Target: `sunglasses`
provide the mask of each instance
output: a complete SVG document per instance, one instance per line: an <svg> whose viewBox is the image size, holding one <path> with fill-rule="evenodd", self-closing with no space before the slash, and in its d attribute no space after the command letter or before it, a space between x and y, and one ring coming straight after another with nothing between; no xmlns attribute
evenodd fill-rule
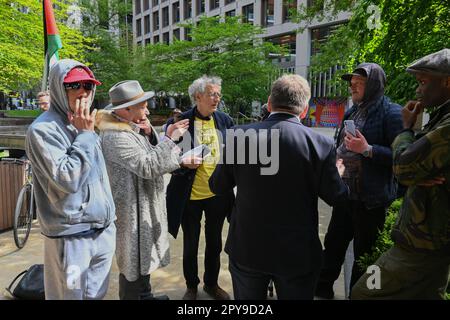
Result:
<svg viewBox="0 0 450 320"><path fill-rule="evenodd" d="M95 87L95 84L91 82L74 82L72 83L64 83L64 87L67 89L71 89L76 90L80 89L82 86L85 90L89 91L94 89L93 88Z"/></svg>

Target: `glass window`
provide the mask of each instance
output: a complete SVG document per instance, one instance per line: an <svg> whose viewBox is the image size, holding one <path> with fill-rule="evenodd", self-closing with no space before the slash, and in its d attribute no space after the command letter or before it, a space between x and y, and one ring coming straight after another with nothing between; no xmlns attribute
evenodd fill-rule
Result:
<svg viewBox="0 0 450 320"><path fill-rule="evenodd" d="M236 14L236 10L231 10L226 12L225 11L225 16L228 17L234 17Z"/></svg>
<svg viewBox="0 0 450 320"><path fill-rule="evenodd" d="M284 22L282 23L291 21L290 16L290 15L292 12L296 12L297 8L297 0L283 0L283 7L282 16L283 14L282 21Z"/></svg>
<svg viewBox="0 0 450 320"><path fill-rule="evenodd" d="M210 0L210 10L215 10L213 9L219 8L220 4L220 1L218 0Z"/></svg>
<svg viewBox="0 0 450 320"><path fill-rule="evenodd" d="M180 29L177 29L173 30L173 38L176 39L180 40Z"/></svg>
<svg viewBox="0 0 450 320"><path fill-rule="evenodd" d="M159 29L159 12L157 11L153 13L153 31L155 31Z"/></svg>
<svg viewBox="0 0 450 320"><path fill-rule="evenodd" d="M144 11L148 10L150 5L150 0L143 0L143 5Z"/></svg>
<svg viewBox="0 0 450 320"><path fill-rule="evenodd" d="M176 23L180 21L180 6L179 2L177 2L172 4L172 15L173 15L172 19L173 23Z"/></svg>
<svg viewBox="0 0 450 320"><path fill-rule="evenodd" d="M184 40L191 41L192 39L191 35L190 37L190 32L191 32L190 28L184 28Z"/></svg>
<svg viewBox="0 0 450 320"><path fill-rule="evenodd" d="M319 45L325 42L326 42L327 38L340 26L338 23L337 25L325 26L326 27L316 28L311 30L311 55L314 55L320 52Z"/></svg>
<svg viewBox="0 0 450 320"><path fill-rule="evenodd" d="M159 35L155 35L153 38L153 44L155 44L159 43Z"/></svg>
<svg viewBox="0 0 450 320"><path fill-rule="evenodd" d="M136 22L136 33L137 37L138 37L142 36L142 32L141 19L137 19Z"/></svg>
<svg viewBox="0 0 450 320"><path fill-rule="evenodd" d="M135 13L137 14L141 13L141 0L135 0Z"/></svg>
<svg viewBox="0 0 450 320"><path fill-rule="evenodd" d="M262 8L262 25L268 27L269 27L274 25L274 0L263 0L261 8Z"/></svg>
<svg viewBox="0 0 450 320"><path fill-rule="evenodd" d="M169 7L164 7L162 10L162 26L165 27L169 25Z"/></svg>
<svg viewBox="0 0 450 320"><path fill-rule="evenodd" d="M169 36L169 32L165 32L164 34L163 32L163 43L165 44L169 44L170 40Z"/></svg>
<svg viewBox="0 0 450 320"><path fill-rule="evenodd" d="M150 33L150 15L146 15L144 18L144 34Z"/></svg>
<svg viewBox="0 0 450 320"><path fill-rule="evenodd" d="M192 17L192 0L185 0L184 3L184 19L188 19Z"/></svg>
<svg viewBox="0 0 450 320"><path fill-rule="evenodd" d="M243 23L254 23L254 5L252 4L245 6L242 9Z"/></svg>
<svg viewBox="0 0 450 320"><path fill-rule="evenodd" d="M199 15L205 12L205 0L197 0L197 15Z"/></svg>

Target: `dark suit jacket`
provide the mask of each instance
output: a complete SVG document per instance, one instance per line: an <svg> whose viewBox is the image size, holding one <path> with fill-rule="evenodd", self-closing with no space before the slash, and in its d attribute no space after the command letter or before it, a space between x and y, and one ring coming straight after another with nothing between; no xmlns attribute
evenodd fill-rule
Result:
<svg viewBox="0 0 450 320"><path fill-rule="evenodd" d="M262 129L268 129L267 133L257 137L257 142L271 146L270 132L275 129L280 131L279 146L279 169L275 175L261 175L260 169L265 166L259 160L257 164L232 164L225 158L226 163L218 165L209 181L211 190L217 194L224 193L237 186L236 200L231 219L225 250L234 261L244 266L259 271L284 276L302 275L319 269L321 265L322 249L318 233L318 196L331 206L347 198L348 189L341 179L335 166L336 160L335 149L331 140L302 125L296 117L285 113L272 114L266 121L238 127L246 132L253 129L260 133ZM249 147L248 140L244 143L234 139L234 150L248 153Z"/></svg>
<svg viewBox="0 0 450 320"><path fill-rule="evenodd" d="M192 187L196 173L196 169L180 168L172 173L172 176L167 188L166 197L166 203L168 218L168 229L170 234L176 239L178 232L181 222L183 212L186 204L190 197ZM221 132L225 142L225 130L232 127L234 124L232 118L226 114L220 111L215 111L213 114L213 119L215 123L215 127ZM182 119L190 119L188 132L192 138L192 148L193 146L195 111L196 107L194 107L182 114ZM230 198L229 210L230 212L234 201L234 195L232 191L227 194ZM172 118L168 120L166 128L175 120Z"/></svg>

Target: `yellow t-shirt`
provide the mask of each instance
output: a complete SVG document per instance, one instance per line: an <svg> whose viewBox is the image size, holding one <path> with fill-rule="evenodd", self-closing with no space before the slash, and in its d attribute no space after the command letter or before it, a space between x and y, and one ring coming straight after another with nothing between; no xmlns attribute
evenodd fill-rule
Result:
<svg viewBox="0 0 450 320"><path fill-rule="evenodd" d="M216 194L211 192L208 182L220 158L220 149L219 142L215 126L214 120L202 120L196 117L194 124L194 139L200 143L198 144L204 144L208 146L211 151L209 155L205 157L202 164L197 169L192 188L190 198L190 200L200 200L212 197Z"/></svg>

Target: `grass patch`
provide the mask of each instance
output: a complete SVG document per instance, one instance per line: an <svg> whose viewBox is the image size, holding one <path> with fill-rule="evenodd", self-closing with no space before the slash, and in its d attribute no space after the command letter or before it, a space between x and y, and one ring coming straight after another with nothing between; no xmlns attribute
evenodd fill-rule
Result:
<svg viewBox="0 0 450 320"><path fill-rule="evenodd" d="M9 151L7 150L0 150L0 158L7 157L9 157Z"/></svg>
<svg viewBox="0 0 450 320"><path fill-rule="evenodd" d="M4 111L6 117L23 118L35 118L39 116L42 112L40 109L35 109L37 110L8 110Z"/></svg>

